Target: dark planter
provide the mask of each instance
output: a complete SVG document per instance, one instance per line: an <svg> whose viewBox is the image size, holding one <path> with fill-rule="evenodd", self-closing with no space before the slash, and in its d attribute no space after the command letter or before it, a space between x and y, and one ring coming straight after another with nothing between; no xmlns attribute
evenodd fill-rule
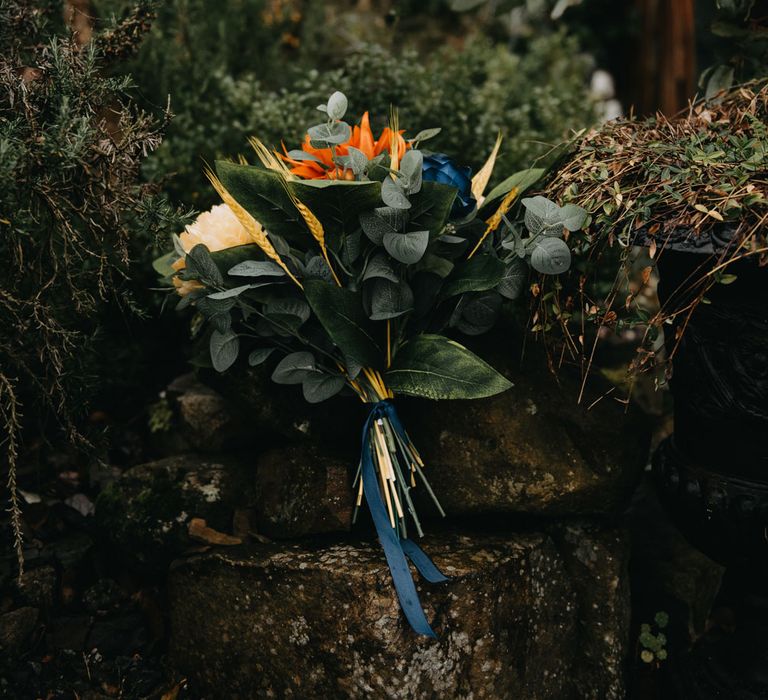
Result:
<svg viewBox="0 0 768 700"><path fill-rule="evenodd" d="M675 433L659 446L654 458L653 477L663 504L687 538L707 555L728 567L728 577L740 602L735 633L722 640L704 639L676 669L679 698L768 698L768 269L760 268L753 257L730 265L727 271L738 276L730 285L715 284L707 293L708 304L699 304L689 319L674 356L671 388L674 400ZM685 235L672 242L659 257L659 301L682 309L691 298L685 291L692 279L699 278L721 260L720 254L730 243L728 231L692 242ZM664 326L669 351L674 347L677 328L687 321L682 314L672 327Z"/></svg>

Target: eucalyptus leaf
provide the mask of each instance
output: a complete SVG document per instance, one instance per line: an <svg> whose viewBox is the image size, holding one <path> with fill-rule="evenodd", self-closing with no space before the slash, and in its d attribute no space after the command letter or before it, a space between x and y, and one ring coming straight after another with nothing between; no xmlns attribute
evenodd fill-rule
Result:
<svg viewBox="0 0 768 700"><path fill-rule="evenodd" d="M588 215L586 210L574 204L565 204L561 209L562 222L566 229L572 232L580 230L583 227Z"/></svg>
<svg viewBox="0 0 768 700"><path fill-rule="evenodd" d="M501 296L495 292L486 292L468 297L465 304L463 304L460 315L455 325L461 332L472 336L484 334L494 326L501 310L502 300Z"/></svg>
<svg viewBox="0 0 768 700"><path fill-rule="evenodd" d="M553 275L559 274L565 272L570 266L571 258L571 254L567 244L562 239L551 237L544 237L537 240L531 254L531 265L536 271L544 274Z"/></svg>
<svg viewBox="0 0 768 700"><path fill-rule="evenodd" d="M347 150L351 169L358 176L364 173L368 165L368 158L362 151L350 145Z"/></svg>
<svg viewBox="0 0 768 700"><path fill-rule="evenodd" d="M338 120L342 119L348 108L348 101L346 96L342 93L336 90L330 97L326 106L326 111L330 119Z"/></svg>
<svg viewBox="0 0 768 700"><path fill-rule="evenodd" d="M394 282L387 279L379 278L374 281L371 287L371 320L384 320L399 317L413 310L414 304L414 296L410 287L404 282Z"/></svg>
<svg viewBox="0 0 768 700"><path fill-rule="evenodd" d="M250 352L248 359L248 364L253 367L263 364L275 350L275 348L260 348Z"/></svg>
<svg viewBox="0 0 768 700"><path fill-rule="evenodd" d="M451 274L455 266L451 261L431 253L427 253L419 263L417 269L421 271L431 272L441 278L446 278Z"/></svg>
<svg viewBox="0 0 768 700"><path fill-rule="evenodd" d="M227 312L233 308L236 304L235 298L216 299L209 296L199 298L195 301L198 311L208 318L218 314Z"/></svg>
<svg viewBox="0 0 768 700"><path fill-rule="evenodd" d="M371 257L366 266L362 279L363 281L375 278L383 278L393 282L398 282L399 278L388 256L381 252L377 252Z"/></svg>
<svg viewBox="0 0 768 700"><path fill-rule="evenodd" d="M293 149L287 152L287 156L293 160L300 161L310 161L320 163L324 163L318 156L303 150L297 149Z"/></svg>
<svg viewBox="0 0 768 700"><path fill-rule="evenodd" d="M498 292L507 299L514 300L520 297L525 287L528 276L528 267L523 260L515 257L506 267L497 288Z"/></svg>
<svg viewBox="0 0 768 700"><path fill-rule="evenodd" d="M389 178L385 178L381 186L381 198L386 205L397 209L411 209L411 203L406 195L403 187L399 182Z"/></svg>
<svg viewBox="0 0 768 700"><path fill-rule="evenodd" d="M315 359L312 353L305 351L301 351L287 354L278 364L275 368L271 377L274 382L280 384L301 384L311 374L316 371Z"/></svg>
<svg viewBox="0 0 768 700"><path fill-rule="evenodd" d="M443 130L439 128L430 128L422 130L415 135L411 141L411 143L415 145L422 142L435 137Z"/></svg>
<svg viewBox="0 0 768 700"><path fill-rule="evenodd" d="M231 366L235 361L239 352L239 339L237 335L230 330L223 332L215 329L211 334L209 343L209 347L211 359L214 369L219 372L223 372Z"/></svg>
<svg viewBox="0 0 768 700"><path fill-rule="evenodd" d="M246 260L235 265L227 271L227 274L234 276L252 277L271 276L285 276L284 270L274 262L267 261Z"/></svg>
<svg viewBox="0 0 768 700"><path fill-rule="evenodd" d="M405 394L434 399L471 399L488 397L509 389L513 385L489 365L460 344L445 337L437 335L424 334L413 337L399 349L385 375L385 383L397 394Z"/></svg>
<svg viewBox="0 0 768 700"><path fill-rule="evenodd" d="M232 321L232 315L228 312L221 312L213 315L208 319L213 328L221 333L225 333L231 329Z"/></svg>
<svg viewBox="0 0 768 700"><path fill-rule="evenodd" d="M351 136L351 129L349 125L344 122L336 121L338 122L320 124L308 128L307 132L309 135L312 143L324 147L342 144L349 140Z"/></svg>
<svg viewBox="0 0 768 700"><path fill-rule="evenodd" d="M406 179L408 183L408 193L411 194L417 193L421 188L422 182L423 156L421 151L414 149L406 151L400 163L400 171Z"/></svg>
<svg viewBox="0 0 768 700"><path fill-rule="evenodd" d="M333 276L328 265L322 256L317 255L310 258L306 265L304 275L306 279L318 279L333 283Z"/></svg>
<svg viewBox="0 0 768 700"><path fill-rule="evenodd" d="M208 299L221 300L236 297L252 287L252 285L243 285L214 293L208 295Z"/></svg>
<svg viewBox="0 0 768 700"><path fill-rule="evenodd" d="M384 236L387 234L397 233L396 229L392 227L388 221L375 210L361 213L359 217L360 225L367 238L377 245L382 245Z"/></svg>
<svg viewBox="0 0 768 700"><path fill-rule="evenodd" d="M562 230L564 227L564 217L559 206L555 203L540 195L535 197L522 199L522 203L525 208L525 225L529 232L535 236L540 234L547 235L562 235Z"/></svg>
<svg viewBox="0 0 768 700"><path fill-rule="evenodd" d="M383 244L386 251L395 259L404 264L412 264L418 262L423 256L427 248L429 241L429 231L415 231L407 233L389 233L384 235Z"/></svg>
<svg viewBox="0 0 768 700"><path fill-rule="evenodd" d="M208 286L222 286L224 281L222 274L214 262L208 249L204 244L197 244L188 253L186 259L186 269L191 273L195 275Z"/></svg>
<svg viewBox="0 0 768 700"><path fill-rule="evenodd" d="M302 383L302 387L304 399L310 403L319 403L328 399L339 393L344 387L346 382L344 378L338 375L330 375L319 372L315 372L306 376Z"/></svg>
<svg viewBox="0 0 768 700"><path fill-rule="evenodd" d="M310 307L304 300L295 298L277 298L269 302L265 308L265 313L269 315L290 316L299 319L302 323L308 321L310 314Z"/></svg>

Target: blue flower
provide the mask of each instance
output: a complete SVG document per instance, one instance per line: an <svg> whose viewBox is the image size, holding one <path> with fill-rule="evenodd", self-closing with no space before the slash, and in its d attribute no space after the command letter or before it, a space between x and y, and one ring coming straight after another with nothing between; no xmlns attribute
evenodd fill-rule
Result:
<svg viewBox="0 0 768 700"><path fill-rule="evenodd" d="M423 180L443 183L457 188L458 193L451 210L451 219L460 219L469 215L475 209L476 201L471 192L471 178L472 172L469 166L458 167L446 154L435 153L430 155L425 155L423 159Z"/></svg>

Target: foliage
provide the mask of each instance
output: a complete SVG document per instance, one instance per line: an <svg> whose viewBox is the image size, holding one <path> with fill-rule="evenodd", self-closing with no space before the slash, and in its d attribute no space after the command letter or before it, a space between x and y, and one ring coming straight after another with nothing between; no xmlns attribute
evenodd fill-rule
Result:
<svg viewBox="0 0 768 700"><path fill-rule="evenodd" d="M644 348L638 350L634 368L649 368L662 325L679 314L689 315L714 284L729 284L735 279L727 267L735 261L750 257L764 265L766 261L765 221L768 211L768 84L765 80L743 85L713 99L699 102L674 120L659 116L641 120L618 120L584 136L566 162L549 179L544 191L556 201L581 206L590 214L586 229L567 240L574 258L573 274L559 278L554 287L541 297L534 315L546 321L543 330L560 325L574 359L583 356L583 325L580 331L581 342L574 341L567 327L569 319L590 320L602 327L618 330L637 325L644 327ZM649 312L642 300L652 277L654 263L667 249L682 245L694 248L697 241L715 254L714 264L675 293L687 301L683 306L671 299L664 308ZM609 267L615 274L614 284L607 290L594 284L597 273ZM631 245L646 245L648 253L643 264L637 267Z"/></svg>
<svg viewBox="0 0 768 700"><path fill-rule="evenodd" d="M0 26L0 173L4 184L0 196L0 221L3 267L0 278L0 403L11 477L24 426L44 429L52 424L63 427L71 441L82 437L77 424L95 384L95 368L99 362L99 329L109 307L133 305L126 284L135 231L142 231L142 248L152 233L159 233L167 225L179 226L175 212L138 182L139 166L144 155L158 146L164 123L135 109L126 99L129 78L104 78L100 73L100 56L117 56L125 47L125 35L119 26L89 47L79 47L72 39L56 37L54 21L62 10L54 2L47 9L39 3L16 1L2 4ZM121 28L132 26L132 17Z"/></svg>
<svg viewBox="0 0 768 700"><path fill-rule="evenodd" d="M365 118L354 130L343 119L349 101L338 90L320 108L328 120L310 128L302 149L288 151L283 162L259 142L254 142L261 166L218 162L214 186L254 243L224 248L223 237L236 244L242 240L230 235L222 212L196 224L197 238L176 239L177 252L163 263L183 295L182 308L192 303L213 327L208 335L212 365L223 372L247 346L251 363L277 362L272 378L279 383L302 384L306 400L320 402L347 388L368 401L384 398L392 391L434 398L474 398L503 391L509 384L472 353L439 333L452 325L473 335L489 328L494 322L499 303L487 301L502 278L503 265L491 254L464 261L469 240L456 233L470 228L472 218L463 215L447 229L458 187L422 178L424 157L417 139L407 144L397 131L397 116L376 140ZM476 292L485 292L485 304L476 304ZM422 141L438 132L437 128L416 137ZM440 167L458 172L446 158ZM213 227L207 235L202 225Z"/></svg>
<svg viewBox="0 0 768 700"><path fill-rule="evenodd" d="M665 611L660 611L655 614L653 623L643 623L640 627L640 633L638 639L638 645L640 648L640 658L643 663L650 664L654 663L657 664L664 661L668 658L668 653L666 647L667 639L665 631L669 623L669 616Z"/></svg>
<svg viewBox="0 0 768 700"><path fill-rule="evenodd" d="M341 40L339 24L329 26L321 3L280 3L279 14L264 0L228 0L214 16L203 0L176 0L166 3L134 62L129 67L147 107L165 105L169 95L175 118L160 149L144 165L147 178L166 178L166 189L177 199L205 209L214 202L201 174L201 163L236 155L253 133L269 144L298 141L316 106L335 88L348 95L352 112L386 115L392 103L398 105L403 121L415 132L434 123L434 115L451 114L434 147L448 153L468 153L475 168L500 130L507 139L496 171L509 173L525 167L573 129L591 124L595 117L585 84L591 61L580 53L575 40L561 31L532 38L515 53L482 39L472 40L462 49L447 46L420 56L395 27L363 32L370 40ZM102 15L126 3L99 1ZM417 26L421 32L430 18L422 18ZM338 49L333 55L329 42Z"/></svg>
<svg viewBox="0 0 768 700"><path fill-rule="evenodd" d="M764 0L715 0L716 12L711 23L711 31L714 36L715 63L703 72L700 79L700 86L704 90L706 98L711 98L721 91L730 89L734 84L765 77L768 63L768 24L765 19L767 6Z"/></svg>

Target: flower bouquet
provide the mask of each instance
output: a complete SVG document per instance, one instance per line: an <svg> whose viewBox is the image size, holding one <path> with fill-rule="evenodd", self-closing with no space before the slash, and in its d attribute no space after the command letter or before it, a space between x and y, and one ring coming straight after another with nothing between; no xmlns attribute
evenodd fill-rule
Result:
<svg viewBox="0 0 768 700"><path fill-rule="evenodd" d="M434 399L477 399L506 391L512 384L475 354L444 334L448 328L473 336L491 328L504 298L520 287L520 258L489 240L518 194L540 174L532 171L516 175L486 197L488 218L477 217L478 204L490 178L499 140L484 167L472 178L470 168L456 166L446 155L426 152L420 145L440 131L432 128L407 139L393 110L387 127L375 139L367 112L354 127L343 121L348 104L344 95L336 91L319 109L327 119L309 128L301 149L272 151L257 139L250 140L259 163L221 162L207 175L224 203L203 214L173 241L175 250L157 261L155 267L181 296L178 308L193 306L206 327L213 368L225 372L242 352L251 366L273 363L272 379L277 383L299 385L307 402L321 402L341 393L352 393L371 408L362 430L361 455L354 484L358 508L365 497L392 574L399 601L414 631L434 636L419 602L407 559L432 583L446 579L408 535L413 530L423 533L410 490L422 486L442 512L424 473L424 462L397 414L392 399L403 394ZM516 258L506 262L500 252Z"/></svg>

